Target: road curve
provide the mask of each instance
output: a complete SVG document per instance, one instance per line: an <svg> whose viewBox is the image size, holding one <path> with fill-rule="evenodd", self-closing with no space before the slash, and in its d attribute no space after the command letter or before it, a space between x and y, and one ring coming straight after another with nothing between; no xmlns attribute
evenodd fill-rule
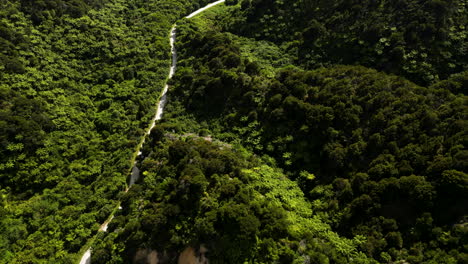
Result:
<svg viewBox="0 0 468 264"><path fill-rule="evenodd" d="M220 0L215 2L214 2L202 8L201 8L187 16L185 17L187 18L191 18L204 11L207 9L211 8L212 7L221 3L225 2L225 0Z"/></svg>

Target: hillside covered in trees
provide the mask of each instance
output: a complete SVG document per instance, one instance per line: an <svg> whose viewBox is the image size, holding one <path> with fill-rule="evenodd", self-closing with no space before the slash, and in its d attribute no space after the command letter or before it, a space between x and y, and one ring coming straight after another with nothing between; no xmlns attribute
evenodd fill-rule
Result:
<svg viewBox="0 0 468 264"><path fill-rule="evenodd" d="M427 85L447 78L451 75L467 69L467 22L468 16L466 0L433 0L425 1L403 0L390 1L352 0L280 0L246 0L241 2L241 22L232 28L239 34L256 38L270 40L285 46L287 50L297 56L297 63L308 69L337 64L361 65L401 76L421 85Z"/></svg>
<svg viewBox="0 0 468 264"><path fill-rule="evenodd" d="M83 1L79 0L31 1L0 1L0 240L0 263L69 263L74 261L78 252L115 207L118 193L124 190L134 151L155 110L155 105L168 73L170 62L168 32L176 20L194 10L208 1Z"/></svg>
<svg viewBox="0 0 468 264"><path fill-rule="evenodd" d="M108 228L116 232L102 234L95 246L92 263L129 263L137 258L139 250L157 250L159 260L163 263L176 263L178 253L188 246L203 245L209 249L210 263L243 263L247 261L254 263L302 263L306 261L318 263L329 259L335 263L369 263L367 257L356 249L365 239L360 236L350 239L339 237L320 217L314 216L310 204L305 198L296 183L287 178L280 170L269 165L270 161L259 157L246 150L239 145L235 146L193 134L175 134L170 132L177 128L171 123L164 123L153 129L149 143L145 146L140 167L143 172L143 180L122 197L122 210Z"/></svg>
<svg viewBox="0 0 468 264"><path fill-rule="evenodd" d="M291 15L308 9L286 1L242 1L237 5L215 12L203 19L179 26L180 61L168 107L167 120L178 120L180 131L198 131L226 141L242 144L259 155L271 156L291 179L295 180L311 203L314 213L322 217L331 225L333 230L346 237L365 236L367 241L359 247L368 256L382 263L405 261L412 263L466 263L468 259L468 230L466 222L468 198L467 104L468 74L466 64L465 42L452 42L460 48L442 46L445 51L460 54L444 61L431 54L423 61L416 61L418 66L434 58L441 64L451 62L458 67L429 68L416 78L411 72L403 70L405 62L401 61L389 68L379 58L390 59L391 49L383 49L381 54L367 52L369 48L363 47L354 49L335 38L340 31L333 28L314 37L306 34L303 18L308 16ZM336 5L309 1L316 12L333 12L339 21L334 23L350 36L363 30L353 31L355 24L346 23L345 16L359 9L345 9L345 2L336 1ZM452 34L465 35L466 9L462 2L441 2L451 13L446 19L452 28ZM324 37L333 38L319 47L327 53L321 64L313 64L314 59L303 55L307 50L304 45L313 45L313 41L325 41ZM437 53L437 36L434 32L432 41L415 38L413 45L408 39L400 46L409 51L414 45ZM397 13L402 21L417 20L419 13L404 16L383 3L368 11L388 13L387 27ZM352 22L375 27L384 26L366 19ZM359 51L358 59L334 58L343 52L353 57ZM411 30L415 36L423 34L422 30L408 29L401 29L403 36ZM445 80L424 79L424 74L436 74ZM281 28L284 19L294 19L285 28ZM313 18L324 25L330 16L321 21L317 15ZM424 12L426 20L438 19ZM407 5L417 5L421 2L406 1ZM446 24L437 24L442 32ZM332 49L331 44L340 46L339 50Z"/></svg>
<svg viewBox="0 0 468 264"><path fill-rule="evenodd" d="M92 263L146 263L152 253L162 263L177 263L181 252L189 248L206 248L210 263L468 263L468 112L467 3L463 0L376 0L230 0L189 20L182 17L211 1L167 0L34 1L10 0L0 2L0 242L0 263L76 263L87 244L93 248ZM169 30L177 20L177 70L171 83L163 121L157 123L136 162L141 171L141 179L125 193L139 142L152 117L170 68ZM96 233L101 223L116 213L106 232Z"/></svg>

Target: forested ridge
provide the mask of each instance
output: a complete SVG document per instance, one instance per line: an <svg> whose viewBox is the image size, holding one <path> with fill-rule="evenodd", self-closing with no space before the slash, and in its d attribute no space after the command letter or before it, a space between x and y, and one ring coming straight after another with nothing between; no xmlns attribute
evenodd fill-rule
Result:
<svg viewBox="0 0 468 264"><path fill-rule="evenodd" d="M314 263L328 259L337 263L368 263L368 259L357 248L363 241L363 236L350 239L338 237L321 218L313 216L310 203L306 201L301 190L278 169L270 166L268 159L264 160L248 151L239 145L231 145L192 133L182 134L173 133L176 123L161 123L152 131L149 143L145 145L140 166L143 172L143 180L130 189L122 198L123 209L108 227L116 232L100 235L95 247L92 262L103 263L114 263L145 262L146 255L139 256L144 250L157 251L159 260L163 263L176 263L179 253L189 246L205 245L208 249L210 263L242 263L246 262L259 263L300 263L307 261Z"/></svg>
<svg viewBox="0 0 468 264"><path fill-rule="evenodd" d="M467 151L467 80L465 48L455 49L445 46L446 52L461 53L452 59L439 60L440 63L459 63L460 67L446 72L449 67L439 70L435 68L420 73L427 74L433 72L447 78L441 81L424 79L405 71L384 69L378 58L389 59L392 51L383 49L382 54L363 54L367 48L357 48L360 60L332 59L342 53L353 57L355 50L335 39L333 45L342 45L338 50L322 46L328 54L323 64L308 64L314 60L304 54L306 48L300 45L313 45L304 33L296 34L306 26L304 17L290 15L310 10L285 1L241 1L233 6L212 15L218 23L208 20L180 25L179 42L180 62L169 101L167 120L179 120L178 129L182 131L193 130L205 134L212 134L224 141L241 143L258 154L271 156L292 180L296 181L312 204L312 210L332 226L333 230L346 237L365 236L367 241L359 246L367 256L384 263L403 261L414 263L467 263L467 234L466 221L468 196ZM454 34L465 34L466 12L463 1L441 2L437 3L453 11L447 20L460 26ZM336 18L341 19L355 9L343 11L345 2L311 4L317 13L332 10ZM341 20L335 24L353 35L353 25ZM387 25L363 19L352 21L374 27ZM402 21L417 20L419 13L399 17ZM424 42L418 39L419 48L437 44L436 40ZM344 66L336 63L361 64L375 69L359 66ZM406 5L419 6L422 2L406 1ZM282 28L283 19L292 19L286 28ZM312 37L318 42L328 34ZM382 2L377 10L384 10L387 2ZM408 41L401 48L410 49L412 44ZM373 59L372 64L361 61L366 57ZM421 30L411 29L414 35L422 34ZM441 32L446 24L437 24ZM377 70L401 74L395 76ZM426 13L426 20L436 19ZM403 60L395 69L405 66ZM283 33L296 31L294 36ZM396 14L386 10L390 17ZM338 31L331 29L331 36Z"/></svg>
<svg viewBox="0 0 468 264"><path fill-rule="evenodd" d="M202 258L204 248L211 263L468 263L468 152L466 148L468 136L467 2L462 0L399 1L309 0L230 0L189 20L180 18L211 1L157 0L0 1L0 263L75 263L83 247L92 240L92 263L148 263L155 255L160 263L177 263L187 250ZM169 30L177 20L177 70L170 84L168 103L162 121L157 123L135 162L142 173L139 181L125 193L126 181L135 160L137 147L151 119L170 66ZM106 232L95 232L112 213L116 214ZM123 209L115 209L119 201Z"/></svg>

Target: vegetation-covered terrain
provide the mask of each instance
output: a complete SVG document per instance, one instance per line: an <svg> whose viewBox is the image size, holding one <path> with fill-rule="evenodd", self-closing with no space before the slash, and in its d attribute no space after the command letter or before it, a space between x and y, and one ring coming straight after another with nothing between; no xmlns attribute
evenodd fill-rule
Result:
<svg viewBox="0 0 468 264"><path fill-rule="evenodd" d="M184 248L206 246L211 263L468 263L468 134L467 3L463 0L399 1L309 0L230 0L190 20L179 20L177 34L178 66L170 88L164 120L156 125L138 161L142 179L128 191L124 192L137 147L150 119L170 68L168 32L175 21L209 1L168 0L30 1L1 1L0 20L0 243L0 263L73 263L120 200L123 208L116 213L107 233L99 232L93 245L92 263L137 263L140 251L157 251L160 263L174 263Z"/></svg>
<svg viewBox="0 0 468 264"><path fill-rule="evenodd" d="M271 4L270 9L264 7L268 1L252 1L248 6L244 1L242 5L212 15L218 20L226 22L220 25L209 21L189 23L179 26L180 61L166 118L180 120L180 131L191 130L214 135L222 140L241 143L258 154L272 156L291 179L295 179L312 205L313 211L324 219L341 235L348 237L363 236L368 240L359 247L366 254L380 262L405 261L412 263L464 263L468 261L468 229L466 223L468 196L467 103L468 73L464 71L452 75L445 80L421 86L404 79L412 76L402 73L403 77L391 75L361 66L338 66L330 59L326 68L302 69L315 67L300 63L304 59L288 52L288 37L273 39L260 34L253 39L231 33L261 31L267 26L247 19L252 12L287 12L287 8L279 9L280 1ZM456 12L452 21L466 22L466 12ZM461 69L467 65L461 54L448 63L460 61ZM276 29L280 20L271 19L269 26ZM300 62L295 66L282 67L292 60ZM291 21L292 25L300 28L302 24ZM259 2L265 4L260 8L254 9ZM378 64L367 65L380 69ZM451 52L465 52L455 49Z"/></svg>
<svg viewBox="0 0 468 264"><path fill-rule="evenodd" d="M242 20L232 29L243 35L275 41L285 46L287 50L297 56L297 63L308 69L336 64L362 65L402 76L421 85L425 85L448 78L450 74L466 70L468 57L467 49L468 5L465 0L432 0L426 1L404 0L388 1L356 0L241 0L241 17L235 21L230 19L232 24Z"/></svg>
<svg viewBox="0 0 468 264"><path fill-rule="evenodd" d="M0 2L0 220L0 263L60 263L71 261L116 205L117 194L124 189L133 154L143 132L154 112L155 105L168 73L170 63L168 33L174 21L208 1L102 1L26 0Z"/></svg>
<svg viewBox="0 0 468 264"><path fill-rule="evenodd" d="M335 263L369 263L364 254L357 251L357 246L363 242L363 237L359 236L353 239L342 238L330 231L329 226L318 217L313 215L310 202L306 201L301 190L279 170L268 165L268 160L264 160L240 147L230 145L192 134L179 135L168 132L174 129L173 124L160 124L152 132L150 142L142 153L145 157L140 166L144 177L143 181L130 189L122 199L123 211L110 225L109 230L116 230L100 240L95 247L92 262L101 263L129 263L134 260L138 250L147 248L157 250L159 259L165 263L174 263L178 255L186 246L203 244L210 249L209 253L210 263L302 263L306 262L319 263L329 259Z"/></svg>

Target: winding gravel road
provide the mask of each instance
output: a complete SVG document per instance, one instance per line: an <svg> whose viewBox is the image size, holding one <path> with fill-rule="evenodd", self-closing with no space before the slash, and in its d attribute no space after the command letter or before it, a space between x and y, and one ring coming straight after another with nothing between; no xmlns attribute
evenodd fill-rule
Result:
<svg viewBox="0 0 468 264"><path fill-rule="evenodd" d="M167 83L166 83L162 92L161 97L157 106L157 110L155 115L152 120L150 126L145 134L145 138L143 139L143 143L138 151L138 157L142 154L141 150L145 141L146 136L150 135L151 131L154 128L156 121L161 119L163 114L164 108L167 102L167 98L166 95L169 87ZM175 45L176 35L176 25L175 23L171 30L170 35L170 43L172 58L172 62L169 73L168 79L171 79L175 73L176 69L177 61L177 53ZM219 0L199 9L184 18L189 19L206 10L212 7L221 3L225 2L225 0ZM137 181L140 175L139 169L134 165L131 175L129 183L129 188ZM91 264L91 254L92 250L90 247L84 254L81 259L80 264ZM106 232L108 225L112 220L113 216L111 218L103 223L98 231Z"/></svg>

